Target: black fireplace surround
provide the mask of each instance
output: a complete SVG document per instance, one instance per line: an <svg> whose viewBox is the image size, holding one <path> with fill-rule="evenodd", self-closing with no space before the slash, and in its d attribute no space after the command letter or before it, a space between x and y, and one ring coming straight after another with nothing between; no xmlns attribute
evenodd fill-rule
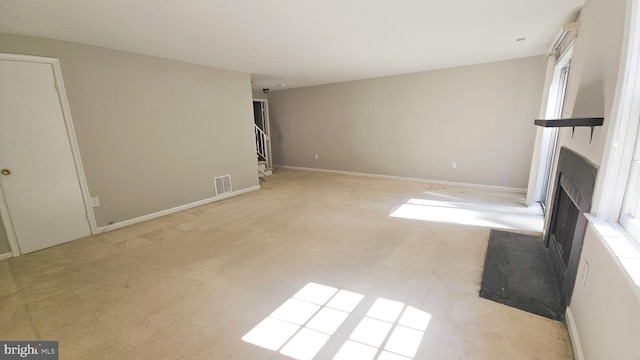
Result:
<svg viewBox="0 0 640 360"><path fill-rule="evenodd" d="M591 212L592 199L597 173L597 167L586 159L569 149L562 146L560 152L554 185L554 193L552 198L549 225L545 232L545 243L549 250L554 273L560 290L564 308L569 304L575 283L580 255L582 248L587 221L582 214Z"/></svg>

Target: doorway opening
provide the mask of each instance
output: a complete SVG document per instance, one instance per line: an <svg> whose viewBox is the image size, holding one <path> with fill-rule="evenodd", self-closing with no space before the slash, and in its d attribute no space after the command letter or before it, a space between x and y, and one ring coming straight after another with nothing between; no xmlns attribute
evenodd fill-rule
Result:
<svg viewBox="0 0 640 360"><path fill-rule="evenodd" d="M272 162L270 128L269 124L268 103L267 99L253 99L254 127L259 174L260 177L270 175L273 166Z"/></svg>

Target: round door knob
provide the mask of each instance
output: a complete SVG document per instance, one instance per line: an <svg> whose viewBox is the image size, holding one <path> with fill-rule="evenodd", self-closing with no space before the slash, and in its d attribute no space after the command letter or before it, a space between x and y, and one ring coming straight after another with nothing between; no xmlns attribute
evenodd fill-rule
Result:
<svg viewBox="0 0 640 360"><path fill-rule="evenodd" d="M2 169L1 171L2 175L5 175L6 176L11 174L11 171L8 169Z"/></svg>

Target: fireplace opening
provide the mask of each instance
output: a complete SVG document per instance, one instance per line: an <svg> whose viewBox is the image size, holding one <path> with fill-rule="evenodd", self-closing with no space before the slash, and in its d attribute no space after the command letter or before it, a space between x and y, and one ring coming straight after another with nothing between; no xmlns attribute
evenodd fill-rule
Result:
<svg viewBox="0 0 640 360"><path fill-rule="evenodd" d="M587 223L586 219L582 214L591 212L591 203L597 172L597 167L581 156L563 146L559 155L550 215L548 226L545 230L546 245L549 251L554 274L561 294L563 306L567 306L570 301L577 273L578 264Z"/></svg>
<svg viewBox="0 0 640 360"><path fill-rule="evenodd" d="M553 219L553 223L551 226L551 244L557 246L565 267L564 272L569 264L570 255L577 222L579 214L579 210L577 206L572 200L563 187L560 192L555 211L558 215Z"/></svg>

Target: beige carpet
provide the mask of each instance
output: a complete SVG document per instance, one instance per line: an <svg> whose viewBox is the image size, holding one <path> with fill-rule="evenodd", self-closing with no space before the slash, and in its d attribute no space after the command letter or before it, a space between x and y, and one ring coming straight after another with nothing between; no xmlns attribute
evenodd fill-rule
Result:
<svg viewBox="0 0 640 360"><path fill-rule="evenodd" d="M60 359L356 359L572 359L566 325L480 298L478 294L489 233L489 226L531 231L542 228L539 209L522 206L523 194L462 189L407 182L280 169L261 186L263 190L0 262L0 340L60 340Z"/></svg>

